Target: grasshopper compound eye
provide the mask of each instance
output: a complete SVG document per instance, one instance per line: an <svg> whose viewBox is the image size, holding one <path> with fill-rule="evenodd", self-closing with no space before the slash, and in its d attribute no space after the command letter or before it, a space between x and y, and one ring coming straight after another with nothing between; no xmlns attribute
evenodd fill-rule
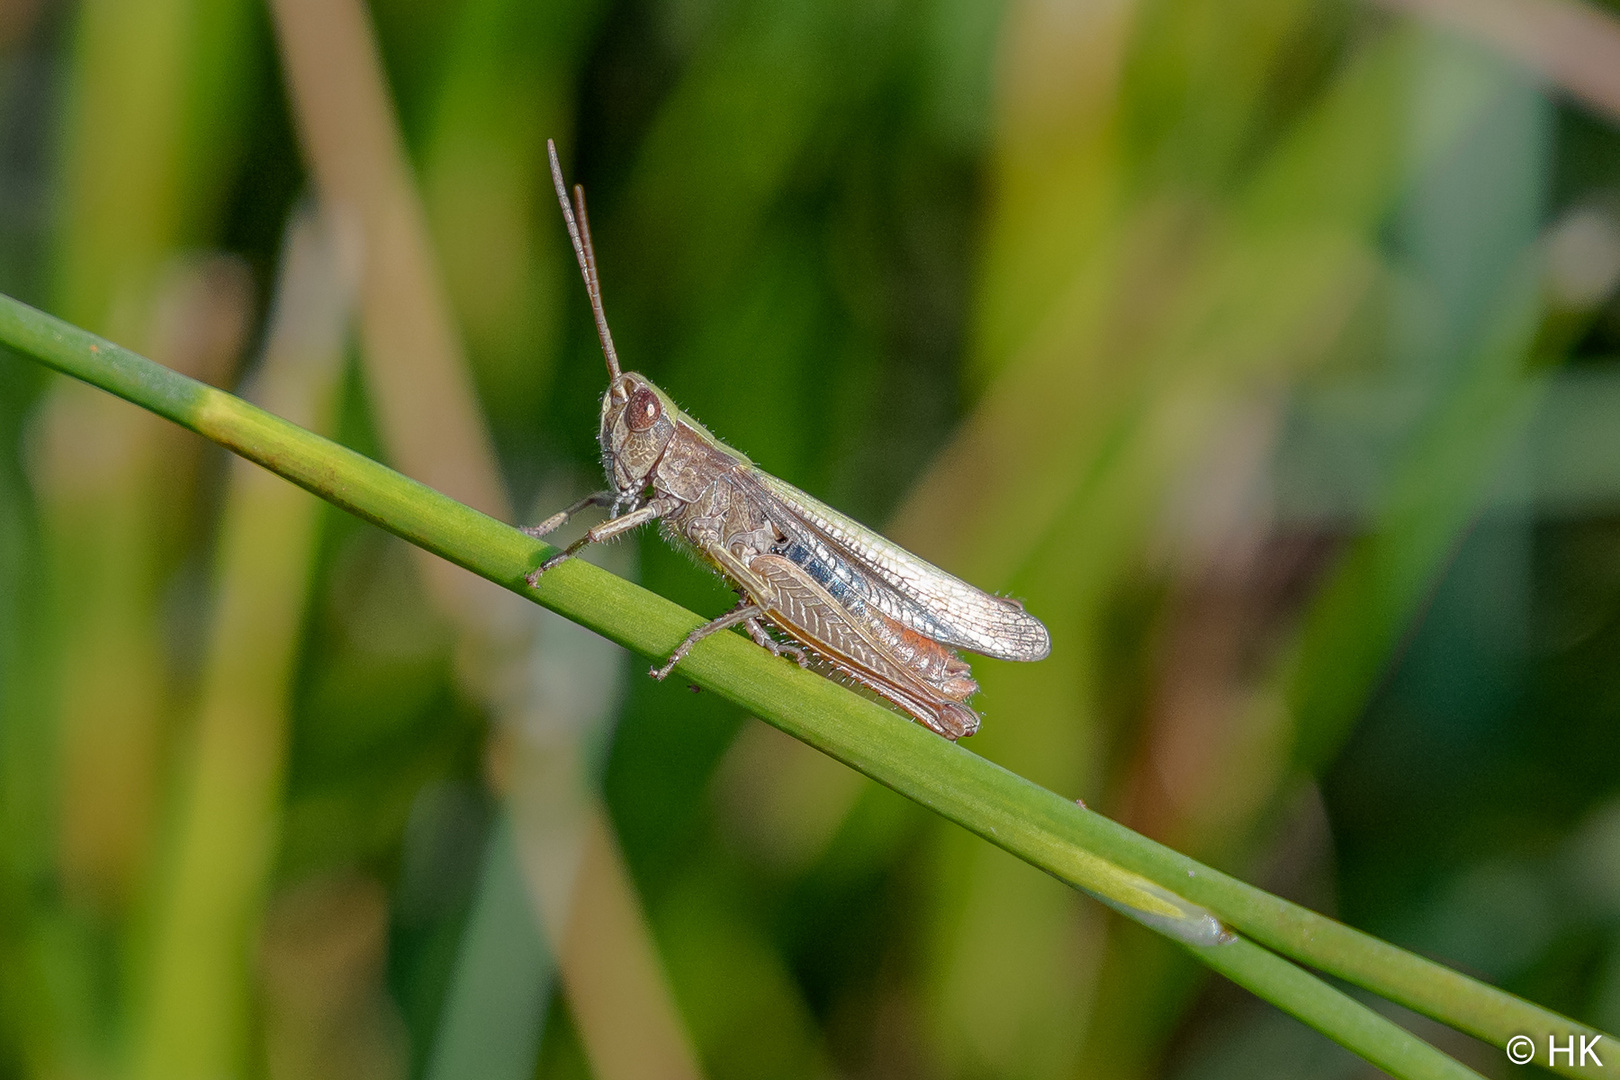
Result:
<svg viewBox="0 0 1620 1080"><path fill-rule="evenodd" d="M651 429L661 417L662 408L657 396L652 390L642 388L632 395L626 409L626 422L631 431L644 432Z"/></svg>

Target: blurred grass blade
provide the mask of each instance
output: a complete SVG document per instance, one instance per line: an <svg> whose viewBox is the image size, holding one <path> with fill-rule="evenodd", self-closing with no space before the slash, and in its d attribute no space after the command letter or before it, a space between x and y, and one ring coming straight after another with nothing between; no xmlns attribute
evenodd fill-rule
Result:
<svg viewBox="0 0 1620 1080"><path fill-rule="evenodd" d="M407 1069L405 1032L385 983L389 922L388 895L375 878L349 870L319 874L277 891L266 911L257 959L263 1038L262 1074L266 1080L328 1080L336 1076L370 1080L405 1080ZM260 1075L257 1069L236 1075Z"/></svg>
<svg viewBox="0 0 1620 1080"><path fill-rule="evenodd" d="M272 5L304 149L326 199L358 217L366 250L362 297L363 359L387 453L405 472L497 517L513 516L440 273L367 11L359 0L278 0ZM470 688L491 707L498 725L521 733L529 702L509 687L532 685L524 669L531 661L529 614L517 600L426 556L419 562L436 603L451 617L477 661L461 668L482 672L481 684ZM593 1022L580 1028L602 1080L633 1080L652 1075L694 1076L698 1073L657 966L628 963L616 972L655 1019L629 1014L618 999L576 1003L576 1015ZM622 945L651 942L642 907L628 875L593 878L598 888L622 893L600 903L595 918L576 925L600 930L601 940L566 943L574 927L565 903L539 904L570 996L589 992L594 983L575 979L574 957L605 964L655 953ZM592 844L610 843L611 831L590 820L600 806L585 799L570 827ZM668 1037L643 1059L615 1054L617 1045L643 1044L648 1033ZM535 1040L520 1022L506 1032L511 1056ZM501 10L484 7L464 13L474 23L502 18ZM617 866L615 847L586 853L596 864ZM603 1063L629 1060L639 1068L627 1074L604 1073ZM527 128L530 157L537 162L540 132ZM452 1030L444 1054L469 1044ZM522 846L526 818L509 819ZM561 757L577 767L581 756L576 745ZM486 968L497 979L515 978L508 969ZM487 1037L492 1013L479 1018ZM443 1068L454 1071L458 1064L444 1057ZM507 148L521 159L521 145Z"/></svg>
<svg viewBox="0 0 1620 1080"><path fill-rule="evenodd" d="M28 783L54 804L37 835L54 848L52 866L38 868L24 933L52 992L27 994L42 1003L39 1022L25 1026L27 1038L54 1045L41 1056L126 1054L127 1045L112 1047L101 1032L134 1020L125 982L116 974L140 949L138 911L164 804L163 783L175 688L165 634L169 584L183 556L184 537L194 518L203 457L161 428L106 410L101 395L86 398L82 384L62 382L51 386L39 419L40 452L34 460L48 555L45 588L49 597L52 656L39 672L49 683L46 719L50 751L32 765ZM206 257L174 264L160 277L155 300L142 311L150 339L170 363L202 378L221 379L235 362L250 316L250 286L241 265L230 258ZM59 891L41 904L40 881L54 881ZM118 993L98 993L96 985L117 986Z"/></svg>
<svg viewBox="0 0 1620 1080"><path fill-rule="evenodd" d="M65 1055L53 1071L75 1071L91 1060L126 1054L125 1036L135 1021L121 967L140 946L126 939L137 884L145 875L160 804L172 674L163 634L165 585L185 552L197 462L162 433L108 413L74 386L52 387L47 438L60 437L40 465L71 477L74 492L43 491L50 536L52 620L85 630L63 638L47 669L64 677L45 703L54 723L52 752L37 760L30 784L61 783L57 819L40 830L58 840L60 898L37 889L56 873L41 873L22 919L55 989L40 995L37 1018L17 1025L20 1040L56 1044L36 1056ZM50 129L54 151L35 176L52 192L52 227L39 234L51 251L22 256L12 239L0 242L8 269L30 264L47 273L56 304L86 324L130 340L203 378L221 378L234 363L251 314L250 287L218 263L180 256L181 250L213 247L246 130L243 116L253 73L250 0L95 0L59 10L65 49L48 51L66 110L58 126L55 106L21 108ZM235 321L234 340L182 356L201 328ZM12 27L36 5L6 5L0 19ZM102 453L109 468L91 464Z"/></svg>
<svg viewBox="0 0 1620 1080"><path fill-rule="evenodd" d="M703 1073L682 1013L677 1011L658 948L639 903L635 885L606 807L593 799L586 813L579 815L579 860L573 879L559 961L563 971L575 1024L585 1043L593 1074L600 1080L635 1080L649 1077L664 1080L701 1080Z"/></svg>
<svg viewBox="0 0 1620 1080"><path fill-rule="evenodd" d="M1009 102L1005 189L996 193L987 279L978 300L986 347L1009 351L977 361L994 378L895 516L896 539L972 580L1015 592L1052 617L1053 638L1070 643L1039 666L984 665L985 699L1022 720L987 727L983 752L1047 785L1090 793L1116 786L1103 772L1117 755L1107 700L1118 667L1105 661L1121 600L1142 573L1144 553L1162 548L1163 505L1199 459L1207 460L1232 400L1253 396L1257 384L1284 383L1319 360L1378 273L1372 225L1385 214L1408 169L1395 147L1413 50L1412 34L1373 37L1325 74L1286 123L1261 141L1255 102L1311 19L1308 4L1253 0L1237 6L1183 2L1137 10L1125 83L1108 119L1079 118L1099 127L1082 154L1059 135L1049 145L1023 146L1024 127L1051 123L1079 96L1050 99L1040 90L1084 78L1048 39L1080 28L1069 8L1031 6L1054 26L1014 34L1002 70ZM1053 891L1007 862L954 844L952 862L969 862L971 879L941 898L961 926L951 943L942 989L951 1031L971 1032L972 1048L1007 1072L1039 1067L1028 1059L1075 1058L1080 1072L1147 1067L1183 1003L1118 948ZM1199 131L1195 190L1146 166L1148 183L1133 183L1132 113L1156 109L1159 94L1172 101L1185 129ZM1202 40L1213 35L1193 73L1154 54L1153 42ZM1079 934L1087 938L1093 974L1058 958L1047 942ZM1062 236L1085 222L1095 235L1077 237L1058 255L1042 249L1037 223L1049 221ZM1108 40L1121 13L1104 5L1087 9L1099 42ZM1087 1031L1106 1032L1108 1062L1094 1061ZM1108 1014L1114 1010L1158 1022L1127 1031ZM1114 177L1086 174L1106 150ZM1266 29L1233 34L1227 21Z"/></svg>
<svg viewBox="0 0 1620 1080"><path fill-rule="evenodd" d="M1598 111L1620 119L1620 20L1602 6L1582 0L1374 0L1381 6L1404 12L1489 46L1505 57L1519 63Z"/></svg>
<svg viewBox="0 0 1620 1080"><path fill-rule="evenodd" d="M563 4L536 4L526 0L472 0L459 8L419 152L422 196L445 286L463 335L484 410L493 428L507 431L528 426L547 393L564 337L559 332L565 300L578 299L571 264L563 257L567 242L546 189L545 138L566 137L571 125L570 109L593 29L604 6L594 0Z"/></svg>
<svg viewBox="0 0 1620 1080"><path fill-rule="evenodd" d="M1537 275L1523 272L1506 289L1486 341L1471 362L1469 376L1446 397L1395 476L1387 510L1367 537L1357 541L1315 600L1301 634L1297 656L1285 676L1291 708L1300 719L1294 756L1307 770L1321 767L1341 745L1436 577L1472 521L1489 502L1489 485L1506 455L1525 433L1540 397L1535 385L1524 380L1525 360L1538 327Z"/></svg>
<svg viewBox="0 0 1620 1080"><path fill-rule="evenodd" d="M195 729L180 756L179 807L166 858L159 859L151 960L145 967L135 1075L153 1080L193 1080L245 1074L249 1058L248 967L275 849L288 723L288 700L313 561L318 518L316 505L244 462L235 461L231 470L220 534L217 602ZM251 392L266 410L315 431L330 427L348 321L354 258L325 224L307 209L290 222L267 351Z"/></svg>
<svg viewBox="0 0 1620 1080"><path fill-rule="evenodd" d="M230 168L241 149L244 107L254 66L250 54L252 4L247 0L101 0L76 6L72 105L63 156L63 218L55 285L60 304L78 321L122 335L137 329L164 262L184 247L209 242L227 198Z"/></svg>
<svg viewBox="0 0 1620 1080"><path fill-rule="evenodd" d="M487 840L479 881L424 1077L428 1080L526 1080L532 1076L540 1039L551 966L520 869L510 816L500 812Z"/></svg>
<svg viewBox="0 0 1620 1080"><path fill-rule="evenodd" d="M1355 541L1311 603L1283 689L1298 727L1293 757L1305 769L1319 768L1337 752L1443 569L1479 515L1497 499L1503 467L1522 440L1539 395L1527 378L1535 366L1556 363L1597 310L1546 310L1550 281L1546 237L1538 238L1550 181L1540 164L1553 119L1540 90L1523 84L1498 61L1444 40L1430 40L1425 51L1424 80L1417 95L1431 113L1464 96L1483 97L1492 104L1457 155L1423 177L1402 216L1408 272L1394 283L1410 296L1392 328L1399 364L1398 386L1418 392L1422 412L1391 468L1369 530ZM1446 209L1462 203L1477 210L1455 220Z"/></svg>
<svg viewBox="0 0 1620 1080"><path fill-rule="evenodd" d="M1499 1045L1521 1032L1598 1034L1585 1027L1204 867L992 764L817 675L775 660L738 635L716 635L681 664L682 677L729 700L1072 885L1108 891L1095 874L1098 859L1112 863L1200 906L1256 941ZM663 655L703 620L672 603L578 560L561 566L530 591L523 577L551 548L349 450L6 297L0 304L0 342L168 417L382 527L540 603L645 656ZM1472 1075L1444 1058L1430 1059L1415 1036L1374 1022L1370 1011L1324 984L1308 983L1268 962L1241 963L1248 946L1236 943L1201 948L1243 985L1329 1034L1368 1060L1415 1063L1394 1075ZM1571 1069L1570 1075L1620 1077L1620 1053L1599 1069Z"/></svg>
<svg viewBox="0 0 1620 1080"><path fill-rule="evenodd" d="M161 628L164 583L173 571L198 480L200 458L161 428L106 411L104 400L84 395L82 386L66 383L53 387L42 416L39 482L55 560L52 589L58 619L79 629L61 641L58 751L63 815L57 831L61 875L71 904L118 918L143 874L159 800L159 776L171 687ZM207 381L221 381L235 361L249 320L249 285L239 263L221 257L174 264L165 275L147 312L148 335L173 367Z"/></svg>
<svg viewBox="0 0 1620 1080"><path fill-rule="evenodd" d="M360 293L361 334L384 441L405 472L486 512L501 513L506 506L489 437L473 394L447 300L440 286L425 219L409 169L365 6L355 0L276 0L272 5L288 86L306 156L323 199L337 212L356 217L365 253ZM424 430L438 433L431 443L411 436Z"/></svg>
<svg viewBox="0 0 1620 1080"><path fill-rule="evenodd" d="M569 1012L596 1080L698 1080L703 1073L671 994L659 952L599 787L624 693L626 658L617 646L550 611L536 609L533 639L523 678L528 692L504 717L488 751L493 785L502 791L511 839L568 995ZM588 560L616 569L629 566L631 548L605 545L586 553Z"/></svg>

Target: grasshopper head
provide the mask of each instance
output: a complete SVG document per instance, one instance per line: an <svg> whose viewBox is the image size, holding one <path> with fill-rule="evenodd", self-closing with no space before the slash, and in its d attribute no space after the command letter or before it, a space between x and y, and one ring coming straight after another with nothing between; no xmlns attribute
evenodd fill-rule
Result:
<svg viewBox="0 0 1620 1080"><path fill-rule="evenodd" d="M649 476L660 460L675 432L674 418L679 411L666 395L646 378L634 373L624 373L613 381L603 399L599 437L609 478L620 493L640 493L647 485Z"/></svg>

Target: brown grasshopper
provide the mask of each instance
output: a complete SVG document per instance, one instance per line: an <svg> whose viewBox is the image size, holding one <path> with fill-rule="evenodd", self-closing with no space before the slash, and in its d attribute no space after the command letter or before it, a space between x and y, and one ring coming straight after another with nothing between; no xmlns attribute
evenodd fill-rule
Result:
<svg viewBox="0 0 1620 1080"><path fill-rule="evenodd" d="M754 465L745 455L725 445L643 376L621 370L605 316L582 186L575 185L571 204L553 142L547 140L551 172L594 315L611 380L602 401L599 439L611 486L522 531L543 538L589 505L609 507L611 517L527 575L529 583L591 543L607 540L658 519L667 540L687 546L730 581L741 598L736 608L692 632L651 675L660 681L706 636L740 624L759 646L864 686L949 740L975 733L980 717L963 702L979 688L956 648L1017 662L1043 659L1051 650L1047 629L1015 600L991 595L957 579ZM792 640L779 642L768 626Z"/></svg>

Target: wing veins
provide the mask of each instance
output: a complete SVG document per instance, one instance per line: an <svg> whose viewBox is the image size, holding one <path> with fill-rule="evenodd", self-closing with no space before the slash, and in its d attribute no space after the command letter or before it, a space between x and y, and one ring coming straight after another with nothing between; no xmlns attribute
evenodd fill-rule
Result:
<svg viewBox="0 0 1620 1080"><path fill-rule="evenodd" d="M1044 626L1014 601L990 595L923 560L843 514L768 473L756 468L743 470L755 492L781 516L781 524L799 534L794 538L861 570L853 585L866 601L912 629L946 645L1004 659L1036 661L1049 653L1049 638ZM836 528L858 537L872 550L870 554L835 533Z"/></svg>

